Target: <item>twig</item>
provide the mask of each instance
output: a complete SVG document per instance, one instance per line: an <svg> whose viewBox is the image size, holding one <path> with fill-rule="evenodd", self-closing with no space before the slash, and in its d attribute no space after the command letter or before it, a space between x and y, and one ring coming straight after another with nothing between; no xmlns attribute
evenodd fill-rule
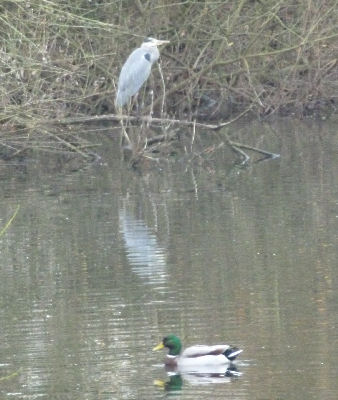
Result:
<svg viewBox="0 0 338 400"><path fill-rule="evenodd" d="M17 371L15 371L10 374L6 376L4 376L0 378L0 382L11 379L19 374L21 370L21 366Z"/></svg>
<svg viewBox="0 0 338 400"><path fill-rule="evenodd" d="M73 145L60 137L59 136L48 131L44 129L43 128L42 132L52 137L63 144L66 147L79 154L85 158L89 158L90 156L86 153L80 150L77 146Z"/></svg>
<svg viewBox="0 0 338 400"><path fill-rule="evenodd" d="M282 54L286 52L292 51L298 49L303 46L309 43L309 42L310 41L306 42L303 41L295 45L285 48L274 50L250 54L246 54L245 57L247 59L249 58L264 57ZM242 60L243 56L239 56L237 57L232 59L226 60L218 60L214 63L214 67L217 67L232 64L234 63ZM336 33L331 35L320 37L321 38L316 38L312 40L311 45L323 41L327 41L336 38L338 35L338 33Z"/></svg>
<svg viewBox="0 0 338 400"><path fill-rule="evenodd" d="M0 234L1 237L8 228L11 224L15 218L20 208L20 205L18 205L14 213L10 219L8 221L5 226L1 229Z"/></svg>
<svg viewBox="0 0 338 400"><path fill-rule="evenodd" d="M195 138L196 132L196 123L194 123L193 126L193 131L191 143L191 152L192 150Z"/></svg>
<svg viewBox="0 0 338 400"><path fill-rule="evenodd" d="M161 64L160 62L157 63L159 71L161 77L161 81L163 90L162 100L161 107L161 117L163 117L165 101L166 94L166 90L165 83L162 71Z"/></svg>
<svg viewBox="0 0 338 400"><path fill-rule="evenodd" d="M280 155L278 154L269 152L265 150L259 149L259 148L243 144L242 143L231 140L227 132L224 130L222 133L224 136L227 144L237 153L238 153L244 158L243 163L247 163L247 162L250 158L247 153L240 149L245 149L257 152L266 156L267 157L272 159L280 157Z"/></svg>
<svg viewBox="0 0 338 400"><path fill-rule="evenodd" d="M243 158L242 164L246 164L249 160L250 158L247 153L246 153L237 146L232 144L231 143L231 147L235 152L240 154Z"/></svg>
<svg viewBox="0 0 338 400"><path fill-rule="evenodd" d="M142 4L140 0L135 0L135 5L141 15L144 15L144 10Z"/></svg>
<svg viewBox="0 0 338 400"><path fill-rule="evenodd" d="M84 123L102 121L119 121L123 120L130 121L143 121L147 122L150 120L150 116L133 116L127 115L107 114L105 115L100 115L79 117L75 118L55 119L42 121L43 124L62 124L64 125L69 124ZM151 121L155 123L167 123L180 125L185 126L194 126L194 125L198 128L203 128L213 130L219 130L226 126L231 124L239 119L247 113L252 109L253 105L249 107L234 118L230 120L216 125L214 124L208 124L200 123L195 121L181 120L166 118L157 118L151 117Z"/></svg>
<svg viewBox="0 0 338 400"><path fill-rule="evenodd" d="M263 108L264 108L264 106L254 86L252 81L251 76L250 70L248 62L244 56L243 58L243 62L245 66L247 72L247 76L249 84L251 87L253 91L257 101L259 105Z"/></svg>
<svg viewBox="0 0 338 400"><path fill-rule="evenodd" d="M148 147L154 144L160 143L161 142L168 141L172 140L177 137L177 133L175 132L168 133L166 132L165 134L157 135L153 137L149 138L147 138L147 143Z"/></svg>
<svg viewBox="0 0 338 400"><path fill-rule="evenodd" d="M262 149L252 146L247 145L237 142L230 140L232 146L234 146L238 148L242 148L254 151L262 154L268 157L272 158L276 158L280 157L280 154L272 153Z"/></svg>

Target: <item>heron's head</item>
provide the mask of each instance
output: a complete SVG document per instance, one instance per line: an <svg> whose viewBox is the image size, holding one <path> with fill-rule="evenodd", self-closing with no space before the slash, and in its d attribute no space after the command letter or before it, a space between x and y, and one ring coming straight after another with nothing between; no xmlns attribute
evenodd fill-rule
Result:
<svg viewBox="0 0 338 400"><path fill-rule="evenodd" d="M144 41L142 45L149 47L156 47L165 44L170 43L170 41L166 40L159 40L151 37L147 37Z"/></svg>

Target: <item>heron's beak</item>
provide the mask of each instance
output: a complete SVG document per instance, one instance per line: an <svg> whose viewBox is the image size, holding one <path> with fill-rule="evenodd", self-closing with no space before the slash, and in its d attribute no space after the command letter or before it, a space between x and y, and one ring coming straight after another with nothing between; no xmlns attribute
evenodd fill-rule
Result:
<svg viewBox="0 0 338 400"><path fill-rule="evenodd" d="M157 346L153 348L153 351L156 351L164 348L164 345L162 341L161 343L157 345Z"/></svg>
<svg viewBox="0 0 338 400"><path fill-rule="evenodd" d="M156 46L158 46L169 43L171 42L167 40L157 40L156 38L155 42Z"/></svg>

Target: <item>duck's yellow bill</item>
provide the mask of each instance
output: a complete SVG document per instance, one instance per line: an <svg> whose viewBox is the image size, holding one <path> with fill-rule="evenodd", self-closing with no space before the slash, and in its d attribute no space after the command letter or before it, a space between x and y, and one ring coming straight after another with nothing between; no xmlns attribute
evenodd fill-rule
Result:
<svg viewBox="0 0 338 400"><path fill-rule="evenodd" d="M165 381L161 380L155 380L153 381L154 385L155 385L162 388L165 388Z"/></svg>
<svg viewBox="0 0 338 400"><path fill-rule="evenodd" d="M164 348L164 345L162 341L161 343L157 345L157 346L153 348L153 351L156 351Z"/></svg>

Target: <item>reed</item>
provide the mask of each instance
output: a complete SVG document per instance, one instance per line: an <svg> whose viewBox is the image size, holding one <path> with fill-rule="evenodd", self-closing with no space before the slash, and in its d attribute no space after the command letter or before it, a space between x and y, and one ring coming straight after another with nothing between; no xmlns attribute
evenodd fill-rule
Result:
<svg viewBox="0 0 338 400"><path fill-rule="evenodd" d="M292 113L301 116L311 113L327 114L335 110L338 78L337 0L259 1L197 1L174 2L167 0L155 2L126 1L44 0L3 0L0 5L0 30L1 34L0 55L0 122L6 134L6 144L18 151L17 137L14 146L10 139L14 133L21 135L26 147L34 137L34 143L45 138L46 121L113 113L116 81L120 68L130 51L139 45L145 35L150 35L171 40L162 53L162 79L158 69L154 68L153 77L148 84L154 89L153 116L170 116L180 120L226 119L250 107L254 114L263 115ZM60 139L68 141L69 131L59 132Z"/></svg>

